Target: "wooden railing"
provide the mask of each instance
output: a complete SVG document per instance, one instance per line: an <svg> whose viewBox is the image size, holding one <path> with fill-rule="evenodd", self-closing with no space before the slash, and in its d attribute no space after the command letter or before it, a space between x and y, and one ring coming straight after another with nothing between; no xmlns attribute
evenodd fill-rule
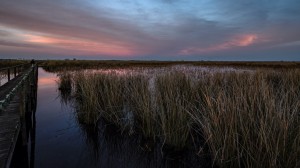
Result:
<svg viewBox="0 0 300 168"><path fill-rule="evenodd" d="M37 100L37 87L38 69L35 64L27 64L21 69L17 69L23 66L17 66L6 68L1 68L6 72L7 69L12 69L15 74L16 78L11 80L3 86L0 86L0 124L1 122L0 132L6 132L0 138L0 167L10 167L15 154L13 153L17 150L19 150L23 153L25 150L28 155L30 150L34 152L35 130L35 113ZM28 159L28 165L22 165L22 167L32 167L32 158L34 159L33 153L30 153L30 157L25 156L21 159ZM17 149L17 142L23 145Z"/></svg>
<svg viewBox="0 0 300 168"><path fill-rule="evenodd" d="M29 77L32 72L36 70L36 65L26 64L22 64L24 65L19 65L17 66L0 69L1 70L8 70L8 76L9 76L9 70L7 69L12 69L13 67L14 71L15 77L20 74L22 74L21 79L9 92L10 93L6 94L4 98L0 100L0 111L1 111L7 106L19 89L23 85L24 81L28 80ZM9 80L7 81L11 80L10 77L8 77ZM22 69L17 69L17 68L21 68ZM1 85L0 88L1 90Z"/></svg>
<svg viewBox="0 0 300 168"><path fill-rule="evenodd" d="M30 64L19 64L21 65L17 65L3 68L0 69L0 86L6 83L14 78L23 72L29 67L32 65Z"/></svg>

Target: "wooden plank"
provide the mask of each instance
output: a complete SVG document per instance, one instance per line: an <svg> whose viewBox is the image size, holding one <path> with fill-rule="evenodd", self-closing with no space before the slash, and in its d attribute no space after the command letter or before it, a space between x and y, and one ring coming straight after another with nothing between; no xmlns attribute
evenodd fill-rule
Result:
<svg viewBox="0 0 300 168"><path fill-rule="evenodd" d="M20 96L22 95L16 94L5 108L1 111L0 112L0 168L5 167L10 167L10 165L13 155L19 134L21 126L21 125L20 115L21 111L26 109L22 109L25 102L21 102L24 101ZM17 84L22 80L25 73L19 75L0 87L0 100L4 99L8 93L10 93L12 89L16 87ZM37 75L32 77L37 78ZM29 92L32 89L28 89Z"/></svg>
<svg viewBox="0 0 300 168"><path fill-rule="evenodd" d="M0 168L6 167L9 166L11 161L17 140L18 135L19 131L20 117L19 111L20 105L20 99L18 95L16 95L6 109L0 113Z"/></svg>
<svg viewBox="0 0 300 168"><path fill-rule="evenodd" d="M23 76L22 75L21 73L20 75L19 75L15 78L12 79L0 87L0 100L2 100L16 85L21 81Z"/></svg>

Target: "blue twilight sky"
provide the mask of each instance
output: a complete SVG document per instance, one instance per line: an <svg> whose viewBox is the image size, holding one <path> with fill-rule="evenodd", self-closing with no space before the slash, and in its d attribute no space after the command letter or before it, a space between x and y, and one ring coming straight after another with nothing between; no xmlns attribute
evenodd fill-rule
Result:
<svg viewBox="0 0 300 168"><path fill-rule="evenodd" d="M75 58L82 59L141 59L174 60L300 60L300 0L182 0L71 0L0 0L0 58L55 59Z"/></svg>

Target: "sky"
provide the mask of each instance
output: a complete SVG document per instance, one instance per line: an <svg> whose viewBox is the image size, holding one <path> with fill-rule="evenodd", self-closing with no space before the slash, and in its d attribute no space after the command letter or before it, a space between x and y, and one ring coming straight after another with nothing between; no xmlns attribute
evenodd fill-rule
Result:
<svg viewBox="0 0 300 168"><path fill-rule="evenodd" d="M300 61L300 0L294 0L170 0L0 0L0 59L14 58L31 59L107 59L170 60L217 60L282 61Z"/></svg>

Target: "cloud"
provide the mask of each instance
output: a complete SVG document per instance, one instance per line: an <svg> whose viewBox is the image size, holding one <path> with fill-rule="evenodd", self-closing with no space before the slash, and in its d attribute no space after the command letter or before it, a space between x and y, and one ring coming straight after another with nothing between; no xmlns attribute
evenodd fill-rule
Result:
<svg viewBox="0 0 300 168"><path fill-rule="evenodd" d="M275 48L280 47L280 48L283 47L297 47L295 46L300 47L300 41L294 41L292 42L284 43L273 46L271 47L277 47Z"/></svg>
<svg viewBox="0 0 300 168"><path fill-rule="evenodd" d="M109 19L114 15L103 11L96 11L98 12L97 16L92 15L93 12L89 13L84 10L78 10L73 8L60 6L54 3L47 6L38 10L36 10L36 4L28 7L21 2L14 6L8 4L7 6L3 5L0 9L0 15L1 23L11 27L23 30L58 36L62 36L66 38L73 38L73 37L95 41L105 42L105 43L127 47L131 47L142 41L135 36L140 36L145 37L140 30L137 29L126 21L121 19L111 20ZM21 8L23 4L26 8Z"/></svg>
<svg viewBox="0 0 300 168"><path fill-rule="evenodd" d="M43 36L34 35L28 34L23 35L26 41L34 44L41 45L52 46L58 48L72 50L79 52L85 53L87 55L95 55L100 54L105 55L126 56L134 54L134 51L132 51L128 48L116 45L109 44L98 42L91 41L72 38L73 39L66 39L58 38Z"/></svg>
<svg viewBox="0 0 300 168"><path fill-rule="evenodd" d="M24 47L29 48L27 47L32 48L36 47L37 46L25 43L13 42L8 41L0 40L0 46L16 47Z"/></svg>
<svg viewBox="0 0 300 168"><path fill-rule="evenodd" d="M116 58L123 58L120 56L157 56L154 58L184 55L216 55L223 51L227 54L243 55L245 51L250 52L273 53L276 47L287 47L295 41L300 41L300 13L297 8L300 4L295 0L289 0L285 1L275 0L270 3L262 0L254 1L242 1L238 0L226 1L199 1L195 0L187 1L180 0L110 1L91 1L75 0L71 3L67 0L54 0L50 1L42 0L13 0L0 2L0 44L6 51L15 52L23 52L26 48L32 52L36 52L48 54L72 55L119 56ZM15 51L13 47L20 47Z"/></svg>
<svg viewBox="0 0 300 168"><path fill-rule="evenodd" d="M192 47L181 50L179 53L183 55L192 55L204 53L208 53L210 52L224 50L231 49L237 47L245 47L251 45L258 39L257 35L250 34L248 35L241 35L234 37L228 41L227 41L223 43L207 47L204 48L200 47Z"/></svg>

